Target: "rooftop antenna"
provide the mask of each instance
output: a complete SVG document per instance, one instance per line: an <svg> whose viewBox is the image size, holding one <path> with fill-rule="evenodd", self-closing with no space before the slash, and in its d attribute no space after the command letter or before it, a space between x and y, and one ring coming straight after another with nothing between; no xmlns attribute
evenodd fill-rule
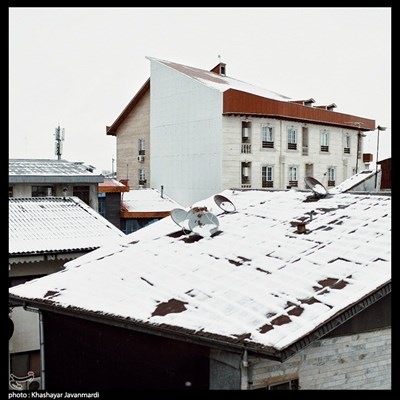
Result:
<svg viewBox="0 0 400 400"><path fill-rule="evenodd" d="M221 63L221 55L218 55L219 63Z"/></svg>
<svg viewBox="0 0 400 400"><path fill-rule="evenodd" d="M55 128L55 155L57 155L57 159L61 161L61 157L63 148L63 142L65 138L65 131L63 127L61 130L60 125L57 125L59 126Z"/></svg>
<svg viewBox="0 0 400 400"><path fill-rule="evenodd" d="M194 207L187 211L178 208L171 210L171 217L174 222L179 226L180 226L185 234L192 232L200 236L205 237L209 237L213 235L218 230L219 224L218 218L212 213L207 211L207 207Z"/></svg>
<svg viewBox="0 0 400 400"><path fill-rule="evenodd" d="M111 174L112 178L114 178L114 163L115 159L114 158L114 154L112 157L112 176Z"/></svg>
<svg viewBox="0 0 400 400"><path fill-rule="evenodd" d="M229 199L224 196L220 195L215 195L214 198L214 200L218 207L222 209L224 212L229 213L236 211L236 207L235 206Z"/></svg>
<svg viewBox="0 0 400 400"><path fill-rule="evenodd" d="M313 192L313 196L308 196L306 200L304 201L316 201L326 196L328 192L324 185L316 179L310 176L306 176L304 179L306 186L310 188Z"/></svg>

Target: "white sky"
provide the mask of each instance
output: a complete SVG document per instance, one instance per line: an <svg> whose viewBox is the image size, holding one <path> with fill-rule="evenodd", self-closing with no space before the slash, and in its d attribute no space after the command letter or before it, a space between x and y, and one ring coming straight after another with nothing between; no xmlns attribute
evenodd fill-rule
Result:
<svg viewBox="0 0 400 400"><path fill-rule="evenodd" d="M379 160L391 157L391 7L315 8L306 7L292 8L257 7L175 8L83 8L9 7L9 158L54 158L54 132L59 123L65 131L63 158L92 164L100 170L112 168L112 157L116 158L116 138L106 135L106 126L112 123L150 75L150 62L144 57L149 56L208 70L219 62L218 54L227 65L228 76L274 91L295 99L314 98L317 105L337 103L336 111L373 119L380 125L388 128L379 135ZM376 158L377 131L367 133L365 152L373 153Z"/></svg>

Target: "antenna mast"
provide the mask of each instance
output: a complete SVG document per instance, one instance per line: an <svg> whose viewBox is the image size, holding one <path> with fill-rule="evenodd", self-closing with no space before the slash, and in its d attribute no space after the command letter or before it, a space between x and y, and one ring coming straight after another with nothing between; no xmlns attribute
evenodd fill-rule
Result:
<svg viewBox="0 0 400 400"><path fill-rule="evenodd" d="M62 151L63 147L63 142L65 138L65 131L63 127L61 130L60 125L57 125L59 126L55 128L55 155L57 155L57 159L60 160L61 160Z"/></svg>

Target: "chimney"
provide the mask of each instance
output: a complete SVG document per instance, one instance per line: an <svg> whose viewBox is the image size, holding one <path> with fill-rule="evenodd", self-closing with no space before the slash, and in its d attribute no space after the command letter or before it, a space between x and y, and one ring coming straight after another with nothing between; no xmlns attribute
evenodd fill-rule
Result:
<svg viewBox="0 0 400 400"><path fill-rule="evenodd" d="M120 179L120 183L121 183L126 186L128 187L128 185L129 179Z"/></svg>
<svg viewBox="0 0 400 400"><path fill-rule="evenodd" d="M212 72L222 76L226 76L226 64L221 62L215 66L210 72Z"/></svg>

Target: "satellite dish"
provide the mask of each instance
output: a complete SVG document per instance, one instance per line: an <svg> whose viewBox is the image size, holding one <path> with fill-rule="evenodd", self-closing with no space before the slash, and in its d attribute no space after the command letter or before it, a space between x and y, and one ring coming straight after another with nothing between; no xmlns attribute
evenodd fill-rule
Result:
<svg viewBox="0 0 400 400"><path fill-rule="evenodd" d="M218 207L219 207L224 211L230 213L230 212L234 212L236 209L235 205L227 198L225 196L219 195L215 195L214 198L214 200Z"/></svg>
<svg viewBox="0 0 400 400"><path fill-rule="evenodd" d="M189 213L188 220L189 229L193 232L199 235L204 237L208 237L215 233L218 229L219 225L219 221L215 215L209 212L205 211L195 212L192 209Z"/></svg>
<svg viewBox="0 0 400 400"><path fill-rule="evenodd" d="M318 197L323 197L327 195L327 189L316 179L310 176L308 176L304 178L305 184L313 191L315 196Z"/></svg>
<svg viewBox="0 0 400 400"><path fill-rule="evenodd" d="M182 209L177 208L172 210L170 214L173 221L180 227L188 230L189 229L187 217L188 217L188 212Z"/></svg>

